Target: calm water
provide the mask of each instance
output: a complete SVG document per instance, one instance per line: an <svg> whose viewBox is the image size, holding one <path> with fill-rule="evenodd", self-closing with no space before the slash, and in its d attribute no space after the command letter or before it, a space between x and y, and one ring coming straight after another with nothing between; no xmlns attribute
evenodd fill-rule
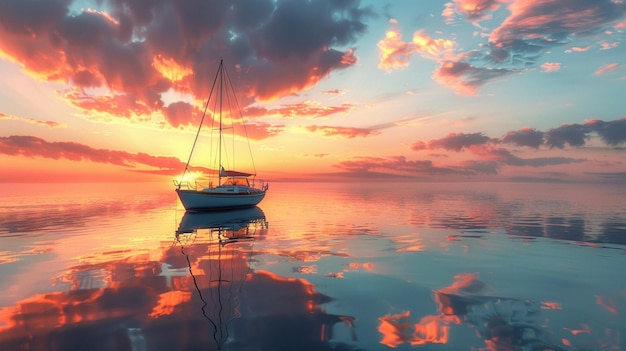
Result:
<svg viewBox="0 0 626 351"><path fill-rule="evenodd" d="M5 184L0 187L0 350L273 350L626 350L626 185L494 184L346 184L274 183L259 208L224 213L186 214L178 203L173 190L165 185L109 184Z"/></svg>

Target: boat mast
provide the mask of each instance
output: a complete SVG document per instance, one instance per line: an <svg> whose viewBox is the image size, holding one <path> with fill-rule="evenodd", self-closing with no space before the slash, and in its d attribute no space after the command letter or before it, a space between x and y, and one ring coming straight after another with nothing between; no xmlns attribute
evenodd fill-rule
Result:
<svg viewBox="0 0 626 351"><path fill-rule="evenodd" d="M180 182L178 182L177 189L180 190L183 183L182 179L183 179L189 169L189 165L195 149L207 112L211 98L213 94L216 82L221 73L223 59L221 59L218 71L213 81L209 95L209 97L207 98L202 117L198 126L198 129L187 161ZM221 137L221 130L220 135ZM221 117L220 120L221 123Z"/></svg>
<svg viewBox="0 0 626 351"><path fill-rule="evenodd" d="M218 158L218 164L219 168L218 172L218 185L221 185L222 171L223 168L221 159L222 157L222 133L223 129L222 124L222 118L223 86L223 58L221 58L219 68L218 70L219 74L219 131L219 135Z"/></svg>

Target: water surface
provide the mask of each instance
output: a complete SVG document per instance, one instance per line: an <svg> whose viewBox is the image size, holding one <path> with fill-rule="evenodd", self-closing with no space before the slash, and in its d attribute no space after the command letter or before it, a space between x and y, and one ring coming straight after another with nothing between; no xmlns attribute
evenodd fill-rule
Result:
<svg viewBox="0 0 626 351"><path fill-rule="evenodd" d="M605 185L500 183L496 184L462 183L274 183L259 208L208 214L185 213L168 184L0 184L0 342L0 350L385 350L393 349L482 350L626 350L626 279L626 185Z"/></svg>

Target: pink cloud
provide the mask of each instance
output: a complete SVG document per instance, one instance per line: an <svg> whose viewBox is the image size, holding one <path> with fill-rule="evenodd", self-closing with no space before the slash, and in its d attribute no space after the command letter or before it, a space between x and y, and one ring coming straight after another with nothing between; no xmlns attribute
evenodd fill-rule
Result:
<svg viewBox="0 0 626 351"><path fill-rule="evenodd" d="M491 33L490 40L496 47L509 46L514 40L541 41L549 42L550 36L563 35L585 35L605 27L619 20L624 11L624 3L607 0L581 0L577 1L563 0L527 0L525 1L514 1L508 6L511 14L498 28Z"/></svg>
<svg viewBox="0 0 626 351"><path fill-rule="evenodd" d="M378 130L369 129L365 128L343 127L335 126L322 126L312 125L305 128L314 133L319 133L325 136L340 136L351 139L357 137L364 137L372 135L376 135L380 133Z"/></svg>
<svg viewBox="0 0 626 351"><path fill-rule="evenodd" d="M522 73L530 67L536 66L540 57L554 47L569 44L574 38L591 37L616 24L622 17L626 9L623 2L610 0L535 0L501 1L460 0L455 2L456 11L466 10L466 15L479 19L487 15L487 11L496 9L507 2L510 15L498 27L489 34L489 41L484 50L477 50L458 55L453 59L440 61L441 65L434 76L439 82L454 89L458 93L464 95L475 95L481 86L495 79L514 73ZM543 69L547 72L552 72L558 68L555 64L543 64ZM566 51L567 53L587 51L590 47L575 47Z"/></svg>
<svg viewBox="0 0 626 351"><path fill-rule="evenodd" d="M147 106L143 100L138 100L135 95L129 94L110 94L96 95L88 94L83 91L76 89L63 93L62 98L69 103L84 110L96 113L102 113L112 117L130 119L136 116L147 116L157 109L153 106Z"/></svg>
<svg viewBox="0 0 626 351"><path fill-rule="evenodd" d="M555 62L547 62L543 64L542 63L541 67L544 71L545 72L549 72L547 73L559 71L561 67L561 63Z"/></svg>
<svg viewBox="0 0 626 351"><path fill-rule="evenodd" d="M609 63L611 64L607 64L599 68L594 74L597 75L602 75L614 72L620 65L617 63Z"/></svg>
<svg viewBox="0 0 626 351"><path fill-rule="evenodd" d="M619 42L603 42L599 45L601 45L601 50L607 50L615 48L619 46Z"/></svg>
<svg viewBox="0 0 626 351"><path fill-rule="evenodd" d="M337 106L326 106L314 101L304 101L304 102L293 104L285 104L277 108L269 109L263 107L251 106L244 111L247 117L262 117L267 116L289 118L309 118L311 119L325 117L336 114L350 111L353 107L352 105L347 103Z"/></svg>
<svg viewBox="0 0 626 351"><path fill-rule="evenodd" d="M566 53L579 52L584 52L589 51L591 47L589 46L585 46L587 47L574 47L571 49L565 50Z"/></svg>
<svg viewBox="0 0 626 351"><path fill-rule="evenodd" d="M185 164L175 157L154 156L143 153L129 153L124 151L120 151L103 149L95 149L83 144L71 142L49 142L43 139L32 136L15 136L0 137L0 154L14 156L39 157L53 159L65 159L73 161L89 161L99 163L103 163L120 166L132 169L140 165L151 167L156 170L165 171L165 174L176 174L182 171Z"/></svg>
<svg viewBox="0 0 626 351"><path fill-rule="evenodd" d="M285 126L283 125L273 125L268 123L258 122L251 123L245 123L245 131L241 135L243 136L244 134L249 138L253 140L261 140L281 134L284 132ZM242 126L240 124L239 126L235 126L235 130L242 130Z"/></svg>
<svg viewBox="0 0 626 351"><path fill-rule="evenodd" d="M322 91L323 94L330 95L344 95L346 92L343 90L337 89L334 89L330 90Z"/></svg>
<svg viewBox="0 0 626 351"><path fill-rule="evenodd" d="M191 104L184 102L175 102L163 108L162 112L167 122L172 126L177 128L192 127L198 127L202 119L203 111L201 111ZM241 120L231 121L233 130L236 135L245 136L254 140L260 140L280 134L284 129L284 125L272 125L268 123L254 122L247 122L244 124ZM204 118L203 125L206 126L216 125L218 122L214 119L209 110Z"/></svg>
<svg viewBox="0 0 626 351"><path fill-rule="evenodd" d="M184 102L176 102L162 108L162 112L166 121L172 126L177 128L181 126L198 126L201 120L202 116L202 112L194 106L188 103ZM211 124L209 120L206 120L207 124Z"/></svg>

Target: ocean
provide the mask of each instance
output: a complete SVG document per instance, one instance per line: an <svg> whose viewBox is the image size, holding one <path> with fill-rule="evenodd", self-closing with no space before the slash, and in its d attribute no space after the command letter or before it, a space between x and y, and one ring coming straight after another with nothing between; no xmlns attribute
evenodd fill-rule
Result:
<svg viewBox="0 0 626 351"><path fill-rule="evenodd" d="M626 185L535 183L308 183L273 182L261 205L252 209L207 213L184 213L171 184L78 183L74 184L0 184L0 350L122 350L126 351L179 350L522 350L626 350Z"/></svg>

